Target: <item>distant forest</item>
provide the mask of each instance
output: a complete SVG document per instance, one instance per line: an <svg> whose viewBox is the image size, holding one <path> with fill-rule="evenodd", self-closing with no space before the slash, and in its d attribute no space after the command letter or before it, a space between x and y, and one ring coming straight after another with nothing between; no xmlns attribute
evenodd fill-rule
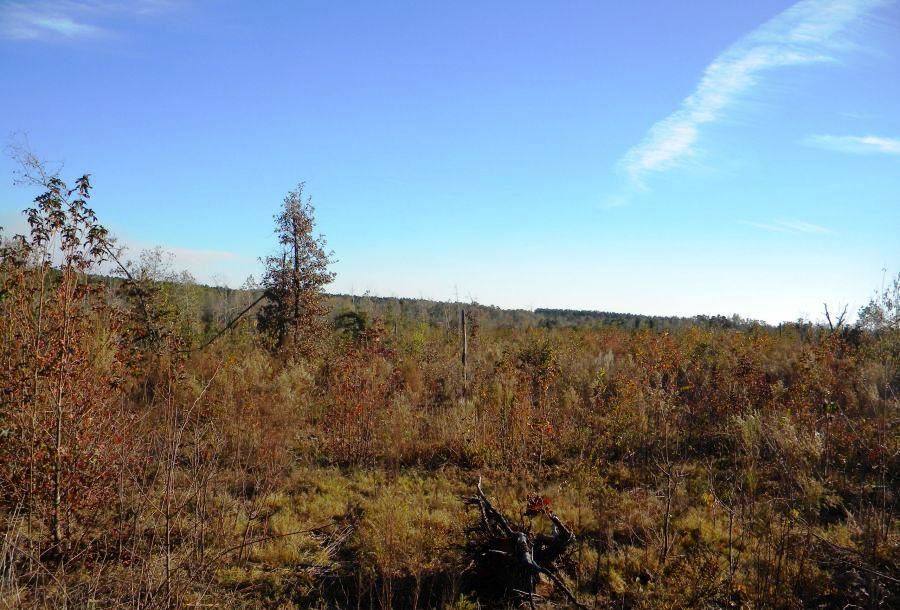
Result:
<svg viewBox="0 0 900 610"><path fill-rule="evenodd" d="M546 308L527 309L509 309L473 302L441 301L419 298L374 296L370 295L327 294L327 303L333 318L347 312L357 312L380 319L390 328L395 323L422 323L437 327L457 328L460 309L476 315L482 327L491 329L516 328L567 328L590 329L609 328L671 330L690 328L749 330L754 329L776 331L808 329L814 325L808 321L787 322L774 326L763 321L744 318L737 315L697 315L690 317L645 315L634 313ZM214 332L234 314L260 297L263 291L253 288L234 289L197 283L187 273L170 276L172 284L180 284L179 290L199 315L198 319L207 326L201 332ZM96 276L94 280L114 287L123 281L118 277Z"/></svg>

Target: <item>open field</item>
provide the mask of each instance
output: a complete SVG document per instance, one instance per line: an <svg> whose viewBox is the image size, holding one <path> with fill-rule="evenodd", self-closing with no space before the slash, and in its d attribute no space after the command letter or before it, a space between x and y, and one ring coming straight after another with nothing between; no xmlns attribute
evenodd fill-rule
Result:
<svg viewBox="0 0 900 610"><path fill-rule="evenodd" d="M900 0L480 1L0 0L0 610L900 610Z"/></svg>
<svg viewBox="0 0 900 610"><path fill-rule="evenodd" d="M464 501L480 478L491 501L521 530L550 531L551 514L570 527L576 538L551 568L586 608L885 608L900 605L900 533L896 492L900 467L900 337L896 323L896 295L889 290L869 304L858 326L799 323L773 327L724 318L682 320L558 313L509 312L469 305L307 294L321 324L265 333L265 307L235 320L234 315L270 292L212 290L170 271L153 252L116 280L89 276L90 263L104 254L89 237L91 221L67 216L83 240L63 244L64 263L51 265L40 253L45 208L38 207L31 241L7 242L2 267L0 402L0 606L10 608L177 608L474 608L525 604L521 593L478 577L473 565L493 559L473 555L465 540L480 518ZM536 584L536 605L567 605L559 589L542 576ZM528 496L541 498L539 509L523 514ZM272 342L285 331L282 349Z"/></svg>

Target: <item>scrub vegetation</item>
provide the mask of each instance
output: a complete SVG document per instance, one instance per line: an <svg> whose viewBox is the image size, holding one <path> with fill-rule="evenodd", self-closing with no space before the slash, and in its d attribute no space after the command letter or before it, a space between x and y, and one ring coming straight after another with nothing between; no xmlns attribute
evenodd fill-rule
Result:
<svg viewBox="0 0 900 610"><path fill-rule="evenodd" d="M34 171L42 192L26 212L28 234L3 238L0 282L0 608L403 608L568 607L571 601L546 575L535 575L535 595L499 583L474 565L483 503L473 502L477 482L514 531L549 535L562 522L575 538L552 566L556 579L588 608L900 608L900 534L897 493L900 468L900 278L878 292L851 326L841 317L821 326L803 321L774 327L733 318L680 319L548 310L518 312L467 304L327 295L330 254L314 228L313 209L301 188L290 193L276 217L276 236L261 284L238 290L205 287L172 269L163 251L149 251L128 263L88 206L91 186L87 175L72 183Z"/></svg>

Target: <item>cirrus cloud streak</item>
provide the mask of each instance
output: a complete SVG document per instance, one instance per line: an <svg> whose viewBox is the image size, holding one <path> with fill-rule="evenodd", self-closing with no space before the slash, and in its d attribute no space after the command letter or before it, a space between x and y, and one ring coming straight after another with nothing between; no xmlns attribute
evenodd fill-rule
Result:
<svg viewBox="0 0 900 610"><path fill-rule="evenodd" d="M97 38L110 34L111 30L108 26L108 21L123 17L136 17L156 14L171 8L173 4L171 0L135 0L127 2L119 2L108 0L41 0L33 2L25 2L13 1L0 4L0 38L16 41L53 41Z"/></svg>
<svg viewBox="0 0 900 610"><path fill-rule="evenodd" d="M779 68L836 61L840 52L850 46L842 37L854 24L879 7L889 4L891 0L802 0L738 41L709 64L695 89L672 114L653 125L643 140L628 151L619 163L634 184L642 186L644 178L650 173L664 171L681 165L695 154L702 126L721 120L727 111L737 103L750 91L761 84L765 74Z"/></svg>
<svg viewBox="0 0 900 610"><path fill-rule="evenodd" d="M809 145L837 152L856 154L875 154L900 155L900 138L894 138L872 135L858 136L814 135L807 138L805 142Z"/></svg>
<svg viewBox="0 0 900 610"><path fill-rule="evenodd" d="M769 223L764 223L748 221L740 221L740 224L771 232L794 234L829 234L834 232L831 229L811 223L793 220L779 220Z"/></svg>

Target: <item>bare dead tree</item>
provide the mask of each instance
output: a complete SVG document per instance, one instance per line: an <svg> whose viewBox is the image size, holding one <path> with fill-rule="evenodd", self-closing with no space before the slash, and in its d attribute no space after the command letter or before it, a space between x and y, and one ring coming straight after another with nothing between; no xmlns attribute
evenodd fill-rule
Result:
<svg viewBox="0 0 900 610"><path fill-rule="evenodd" d="M466 312L461 306L460 311L461 348L461 357L463 385L464 398L468 398L468 344Z"/></svg>
<svg viewBox="0 0 900 610"><path fill-rule="evenodd" d="M837 319L833 322L829 311L827 303L823 303L825 312L826 319L829 325L830 331L840 330L844 323L847 311L847 307L846 304Z"/></svg>

